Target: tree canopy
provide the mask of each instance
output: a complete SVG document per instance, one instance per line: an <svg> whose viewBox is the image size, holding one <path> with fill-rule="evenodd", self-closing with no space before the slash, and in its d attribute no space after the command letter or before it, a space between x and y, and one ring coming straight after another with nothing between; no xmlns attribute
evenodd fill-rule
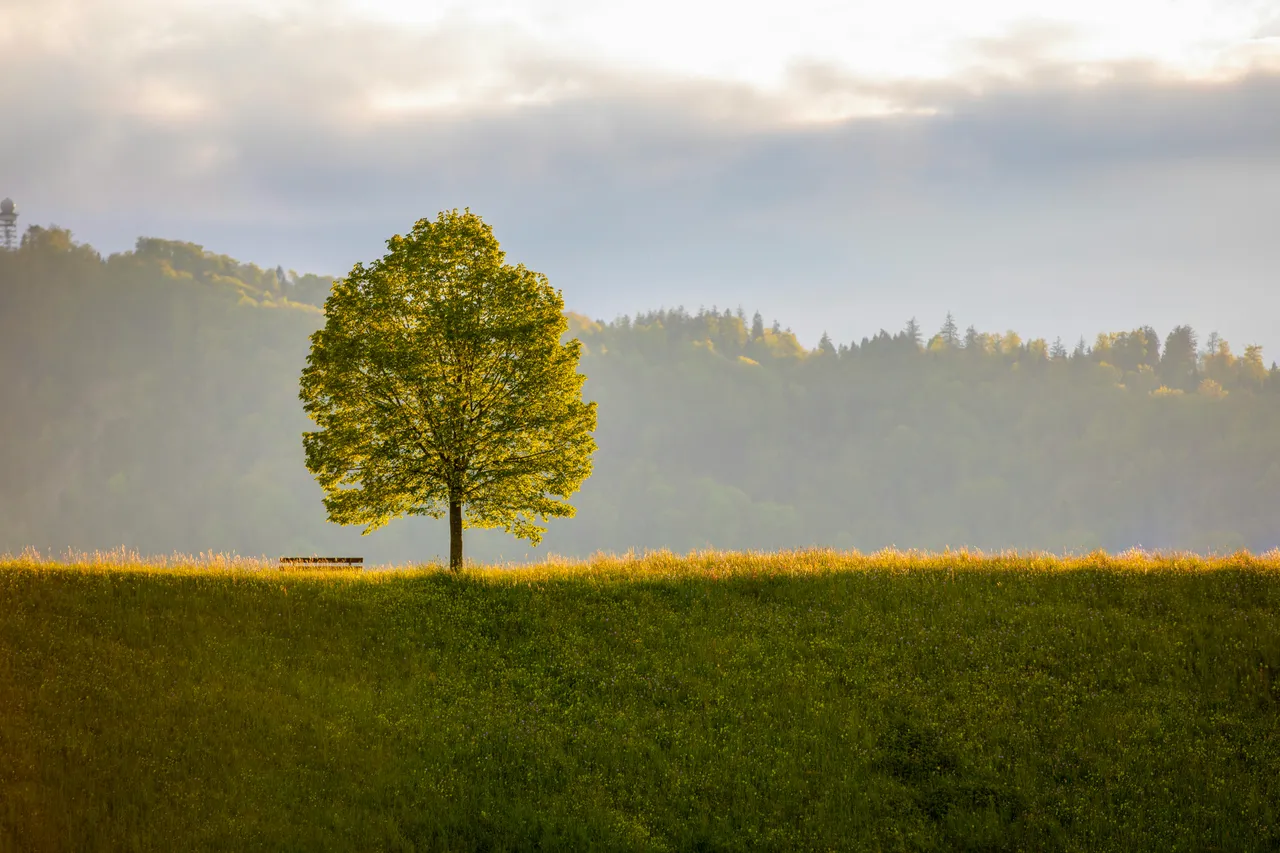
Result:
<svg viewBox="0 0 1280 853"><path fill-rule="evenodd" d="M898 547L1073 550L1130 547L1264 550L1280 545L1280 370L1249 341L1237 346L1186 325L1158 331L1145 327L1058 342L978 330L961 311L936 330L919 323L920 344L904 329L833 343L836 354L806 348L778 322L746 312L667 310L605 321L569 314L566 336L582 340L583 397L600 403L592 475L572 498L575 522L550 526L537 550L569 555L663 548ZM139 249L106 257L53 228L30 231L23 247L0 258L0 550L131 547L150 553L214 550L253 554L358 552L371 562L409 563L448 553L446 526L420 517L392 524L363 539L355 528L327 523L322 490L307 470L299 434L315 427L297 400L298 380L332 280L256 267L183 243L139 241ZM538 553L497 529L469 533L468 554L487 560L530 560Z"/></svg>
<svg viewBox="0 0 1280 853"><path fill-rule="evenodd" d="M312 349L302 374L300 397L319 429L303 435L307 466L323 487L330 521L364 525L367 533L402 515L450 516L450 565L461 567L463 527L496 527L537 544L549 517L573 516L575 508L567 501L591 472L597 406L582 400L583 375L576 372L582 344L577 340L560 341L567 328L562 297L540 273L507 264L490 227L473 213L452 211L418 221L409 235L390 238L387 255L370 265L357 264L348 277L336 283L325 305L326 325L312 335Z"/></svg>

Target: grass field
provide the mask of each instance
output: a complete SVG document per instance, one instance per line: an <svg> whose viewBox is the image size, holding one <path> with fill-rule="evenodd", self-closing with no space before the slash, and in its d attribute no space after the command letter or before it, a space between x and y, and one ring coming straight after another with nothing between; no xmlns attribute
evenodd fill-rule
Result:
<svg viewBox="0 0 1280 853"><path fill-rule="evenodd" d="M1079 557L812 553L666 555L450 574L437 569L335 575L282 573L259 566L53 565L25 557L0 563L0 850L737 850L1280 850L1280 557Z"/></svg>

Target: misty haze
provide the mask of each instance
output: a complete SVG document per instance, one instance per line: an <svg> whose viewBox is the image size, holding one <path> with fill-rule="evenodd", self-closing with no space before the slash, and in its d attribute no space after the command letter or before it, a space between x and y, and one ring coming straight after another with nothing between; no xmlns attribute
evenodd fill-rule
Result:
<svg viewBox="0 0 1280 853"><path fill-rule="evenodd" d="M5 0L0 13L0 486L0 850L180 849L629 850L830 849L1267 850L1280 840L1280 240L1280 6L1273 0L852 2L257 0Z"/></svg>
<svg viewBox="0 0 1280 853"><path fill-rule="evenodd" d="M1257 346L1239 347L1193 328L1112 330L1081 340L1024 339L1015 331L979 331L961 315L929 330L912 321L855 342L824 338L811 350L772 317L711 309L657 311L600 323L572 312L568 334L582 340L586 397L600 404L594 472L575 497L576 519L554 521L538 549L499 533L478 532L470 554L481 559L539 559L546 553L585 557L597 551L784 548L807 547L1089 551L1094 549L1267 550L1277 546L1276 509L1280 504L1280 373ZM181 243L147 240L106 260L62 231L32 229L20 250L0 255L6 407L0 551L127 548L145 553L224 551L246 554L354 552L377 562L420 562L445 553L448 532L430 519L400 520L368 536L326 522L320 491L304 467L299 435L310 426L297 401L297 381L330 284L326 278L264 270Z"/></svg>

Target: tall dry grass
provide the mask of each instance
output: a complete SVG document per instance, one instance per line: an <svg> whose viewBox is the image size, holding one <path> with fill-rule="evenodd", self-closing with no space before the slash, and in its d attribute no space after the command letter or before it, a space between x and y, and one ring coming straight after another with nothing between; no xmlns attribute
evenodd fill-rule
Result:
<svg viewBox="0 0 1280 853"><path fill-rule="evenodd" d="M869 553L819 548L767 552L702 550L681 555L668 551L598 553L584 559L551 554L540 561L489 564L469 562L460 574L473 579L520 582L599 578L645 580L705 578L800 577L842 572L889 574L920 572L984 572L1043 573L1089 571L1137 573L1191 573L1229 570L1280 571L1280 548L1259 554L1243 551L1225 554L1131 550L1113 554L1102 551L1079 554L1010 551L992 552L964 549L939 552L888 549ZM235 572L288 571L291 576L350 577L350 570L318 569L301 566L282 567L277 558L209 551L196 554L145 555L123 546L112 550L79 551L71 549L58 553L43 553L30 547L17 554L0 553L0 567L124 571ZM437 560L420 563L363 565L354 571L368 580L387 580L391 573L453 574L443 562Z"/></svg>

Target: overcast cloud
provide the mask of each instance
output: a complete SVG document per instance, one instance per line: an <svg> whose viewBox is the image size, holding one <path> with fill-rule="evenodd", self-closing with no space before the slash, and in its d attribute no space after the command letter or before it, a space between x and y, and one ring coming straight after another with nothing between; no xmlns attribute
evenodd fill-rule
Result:
<svg viewBox="0 0 1280 853"><path fill-rule="evenodd" d="M416 29L321 15L252 17L162 6L8 1L0 14L0 44L9 73L0 78L0 192L17 199L25 223L59 223L106 252L128 248L139 234L187 239L258 264L337 274L380 253L384 238L443 208L469 206L493 224L510 257L549 274L573 309L601 317L673 305L758 308L813 341L825 329L840 341L898 327L913 314L931 328L951 309L963 324L1063 339L1150 322L1164 333L1176 322L1219 331L1238 348L1255 341L1280 357L1280 86L1273 21L1240 51L1243 72L1213 81L1189 81L1147 62L1084 63L1062 58L1071 30L1042 21L969 43L970 70L935 80L869 78L829 62L794 62L782 86L763 91L743 83L651 71L565 54L515 28L454 20ZM819 123L822 114L853 116Z"/></svg>

